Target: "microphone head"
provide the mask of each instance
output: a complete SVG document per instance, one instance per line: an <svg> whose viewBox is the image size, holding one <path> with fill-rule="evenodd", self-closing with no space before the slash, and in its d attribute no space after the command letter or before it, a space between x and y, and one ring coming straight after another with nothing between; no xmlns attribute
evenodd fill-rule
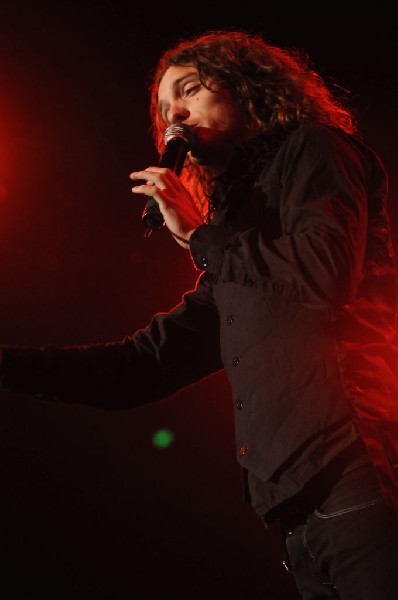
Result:
<svg viewBox="0 0 398 600"><path fill-rule="evenodd" d="M164 142L166 146L171 140L176 138L180 138L184 140L190 148L192 146L194 139L193 132L191 127L185 124L178 123L170 125L165 131L164 134Z"/></svg>

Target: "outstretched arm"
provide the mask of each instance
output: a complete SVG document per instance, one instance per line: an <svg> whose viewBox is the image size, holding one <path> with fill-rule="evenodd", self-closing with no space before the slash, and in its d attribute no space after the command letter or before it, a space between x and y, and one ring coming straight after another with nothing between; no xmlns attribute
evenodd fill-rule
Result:
<svg viewBox="0 0 398 600"><path fill-rule="evenodd" d="M201 277L195 290L185 294L183 301L170 312L157 314L147 327L117 342L84 346L31 348L7 347L1 350L2 359L0 371L2 386L10 391L30 394L45 400L91 405L109 409L125 409L162 399L222 368L219 347L219 318L212 299L211 290L205 277Z"/></svg>

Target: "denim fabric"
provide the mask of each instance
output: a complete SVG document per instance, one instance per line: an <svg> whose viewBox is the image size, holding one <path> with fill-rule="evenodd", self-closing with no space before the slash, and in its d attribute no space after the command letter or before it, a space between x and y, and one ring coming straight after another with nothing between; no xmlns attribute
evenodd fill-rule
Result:
<svg viewBox="0 0 398 600"><path fill-rule="evenodd" d="M324 502L303 518L299 518L283 523L287 556L286 567L291 571L303 600L396 600L398 591L398 513L386 504L383 499L371 468L362 468L345 475Z"/></svg>

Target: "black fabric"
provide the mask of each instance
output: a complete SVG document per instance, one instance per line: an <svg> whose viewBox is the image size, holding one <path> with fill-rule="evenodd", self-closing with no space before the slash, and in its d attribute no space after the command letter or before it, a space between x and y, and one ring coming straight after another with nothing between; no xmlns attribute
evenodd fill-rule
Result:
<svg viewBox="0 0 398 600"><path fill-rule="evenodd" d="M324 600L328 599L345 600L357 599L366 600L395 600L398 583L398 572L396 568L396 559L398 552L398 513L383 500L376 480L370 467L362 467L342 475L338 483L320 505L307 514L305 521L291 525L285 530L284 537L286 549L286 564L294 578L303 600Z"/></svg>
<svg viewBox="0 0 398 600"><path fill-rule="evenodd" d="M157 314L146 327L117 344L94 348L38 350L4 349L3 386L12 389L73 402L96 402L92 389L108 390L100 401L105 408L127 408L160 399L224 367L231 383L235 414L237 458L254 493L253 482L261 482L260 514L267 514L294 497L319 473L359 437L364 441L387 500L398 507L398 479L394 470L398 464L398 384L396 358L396 268L387 212L387 179L379 158L359 140L326 125L305 125L265 150L263 135L240 147L233 165L242 160L238 178L231 169L218 182L211 222L196 229L190 240L191 255L200 273L195 289L185 294L181 303L170 312Z"/></svg>
<svg viewBox="0 0 398 600"><path fill-rule="evenodd" d="M262 496L261 489L262 481L252 482L251 486L253 498L253 502L260 517L263 513L265 522L268 525L278 520L282 530L286 532L292 530L299 525L303 525L314 510L324 505L330 498L339 496L339 489L345 487L346 475L353 474L350 481L355 481L355 477L363 478L365 472L367 479L372 480L372 494L376 489L381 498L381 493L374 467L371 462L365 446L362 440L359 438L340 453L323 469L310 480L297 495L282 503L273 510L265 514L261 507Z"/></svg>

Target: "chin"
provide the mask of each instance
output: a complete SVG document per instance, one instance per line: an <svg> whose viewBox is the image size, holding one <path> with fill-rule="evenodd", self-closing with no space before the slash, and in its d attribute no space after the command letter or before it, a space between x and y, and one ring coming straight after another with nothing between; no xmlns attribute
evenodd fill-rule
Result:
<svg viewBox="0 0 398 600"><path fill-rule="evenodd" d="M200 152L195 152L195 154L189 151L188 155L190 163L194 165L203 166L207 166L207 164L206 153Z"/></svg>
<svg viewBox="0 0 398 600"><path fill-rule="evenodd" d="M220 164L224 162L226 153L225 149L221 149L214 145L210 145L204 146L204 145L200 148L196 148L195 151L189 154L190 161L192 164L213 169L218 168Z"/></svg>

